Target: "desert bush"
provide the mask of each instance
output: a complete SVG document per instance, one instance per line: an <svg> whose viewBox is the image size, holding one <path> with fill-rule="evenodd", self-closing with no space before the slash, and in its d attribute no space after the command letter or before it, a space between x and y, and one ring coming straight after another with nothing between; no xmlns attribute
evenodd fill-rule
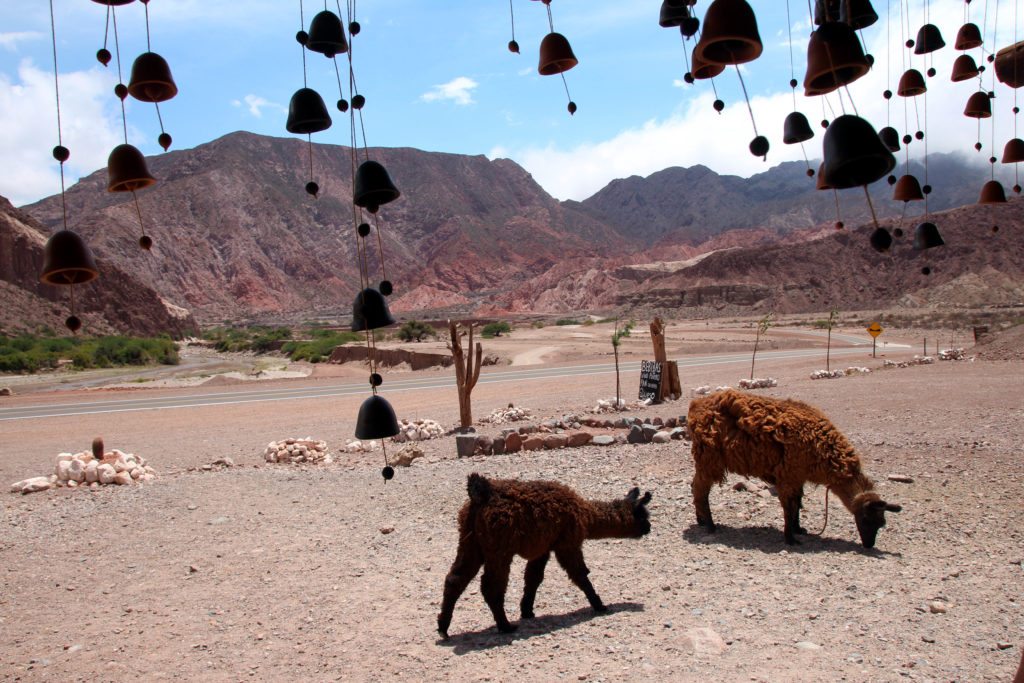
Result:
<svg viewBox="0 0 1024 683"><path fill-rule="evenodd" d="M27 335L11 339L0 339L0 372L36 372L43 369L56 367L60 360L70 359L75 368L112 367L129 365L166 364L178 364L179 358L176 345L169 337L147 338L137 338L120 336L45 338Z"/></svg>
<svg viewBox="0 0 1024 683"><path fill-rule="evenodd" d="M556 320L555 325L560 326L577 325L582 324L580 320L573 318L563 318Z"/></svg>
<svg viewBox="0 0 1024 683"><path fill-rule="evenodd" d="M512 328L508 322L502 321L489 323L482 328L481 333L483 337L488 338L501 336L502 333L510 333Z"/></svg>
<svg viewBox="0 0 1024 683"><path fill-rule="evenodd" d="M326 330L313 330L311 333L312 339L304 340L294 340L283 343L282 352L289 356L292 361L299 361L304 360L314 363L322 362L329 358L335 347L347 343L362 340L361 336L357 333Z"/></svg>
<svg viewBox="0 0 1024 683"><path fill-rule="evenodd" d="M402 324L397 332L397 336L401 341L408 342L412 341L421 342L424 338L437 336L432 326L417 320L413 319Z"/></svg>

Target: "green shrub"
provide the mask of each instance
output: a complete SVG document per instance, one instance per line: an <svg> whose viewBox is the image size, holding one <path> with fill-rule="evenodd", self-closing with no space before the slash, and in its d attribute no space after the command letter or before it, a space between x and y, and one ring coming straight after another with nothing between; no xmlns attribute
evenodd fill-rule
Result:
<svg viewBox="0 0 1024 683"><path fill-rule="evenodd" d="M499 337L503 333L510 333L512 328L508 322L502 321L486 324L481 331L481 335L486 338Z"/></svg>
<svg viewBox="0 0 1024 683"><path fill-rule="evenodd" d="M128 365L176 364L180 361L175 343L167 336L155 338L135 338L120 336L94 337L37 337L25 335L12 339L0 339L0 372L35 372L42 369L56 367L61 359L70 359L75 368L111 367Z"/></svg>
<svg viewBox="0 0 1024 683"><path fill-rule="evenodd" d="M406 322L401 325L396 334L401 341L408 342L413 341L420 342L426 337L430 337L437 336L432 326L414 319Z"/></svg>
<svg viewBox="0 0 1024 683"><path fill-rule="evenodd" d="M558 326L577 325L582 324L579 320L571 318L563 318L556 320L555 324Z"/></svg>

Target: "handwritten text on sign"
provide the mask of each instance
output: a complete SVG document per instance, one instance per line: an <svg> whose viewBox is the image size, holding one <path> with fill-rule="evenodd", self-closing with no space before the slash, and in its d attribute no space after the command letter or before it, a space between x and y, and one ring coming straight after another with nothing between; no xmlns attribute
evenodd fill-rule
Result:
<svg viewBox="0 0 1024 683"><path fill-rule="evenodd" d="M641 363L641 369L639 395L639 399L643 400L648 398L657 400L659 394L661 379L661 364L656 361L651 361L643 360Z"/></svg>

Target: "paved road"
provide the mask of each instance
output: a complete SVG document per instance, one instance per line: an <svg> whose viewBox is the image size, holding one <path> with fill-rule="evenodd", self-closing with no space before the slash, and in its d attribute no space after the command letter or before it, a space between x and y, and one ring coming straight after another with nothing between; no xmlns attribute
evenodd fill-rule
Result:
<svg viewBox="0 0 1024 683"><path fill-rule="evenodd" d="M59 417L63 416L197 407L271 401L315 399L368 393L368 385L363 382L318 387L270 388L251 389L240 387L215 393L199 393L162 397L134 397L120 400L79 402L6 408L0 408L0 421ZM482 372L477 384L516 382L586 375L610 374L615 372L614 362L572 366L552 366ZM454 386L454 376L427 377L388 381L385 387L386 393L443 388ZM751 363L749 352L686 357L677 361L680 367L686 367ZM765 351L758 354L758 360L782 360L822 355L822 349ZM864 353L863 348L842 348L831 350L832 357ZM639 372L640 361L620 362L620 372Z"/></svg>

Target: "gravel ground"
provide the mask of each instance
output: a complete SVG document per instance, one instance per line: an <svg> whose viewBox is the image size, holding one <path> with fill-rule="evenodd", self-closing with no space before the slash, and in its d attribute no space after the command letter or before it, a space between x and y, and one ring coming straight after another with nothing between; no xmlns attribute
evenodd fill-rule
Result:
<svg viewBox="0 0 1024 683"><path fill-rule="evenodd" d="M710 536L696 526L689 489L693 468L687 443L611 446L456 459L452 436L422 443L426 456L385 484L379 475L383 454L338 454L351 432L360 397L2 422L0 483L49 472L57 451L85 449L97 433L112 447L141 454L159 470L153 485L0 496L0 680L126 680L281 681L504 680L640 681L1010 681L1024 644L1024 459L1024 366L1019 362L947 362L830 380L808 380L818 362L759 362L759 374L776 376L780 386L762 393L800 398L822 408L855 444L885 499L902 504L870 552L860 546L852 518L833 496L826 531L793 548L783 544L781 508L767 489L734 490L735 475L710 498L720 532ZM639 540L592 541L584 546L593 584L611 611L598 617L554 562L538 594L535 619L508 636L497 633L475 580L456 607L447 643L434 630L443 582L457 545L455 516L465 497L465 476L474 470L490 476L559 480L594 498L621 497L633 484L653 492L651 535ZM477 418L513 400L540 418L587 410L615 384L613 375L478 386L473 397ZM266 442L290 436L326 439L339 461L325 466L264 465L259 457ZM388 395L401 417L428 417L450 425L458 415L451 389ZM682 386L733 384L746 372L742 364L685 370ZM824 490L811 488L805 498L804 525L816 533L823 523ZM516 620L524 563L516 560L505 606ZM642 410L643 416L686 414L686 399ZM198 468L226 455L238 466L207 471ZM4 406L45 400L38 396L7 398ZM883 359L842 360L879 369ZM912 484L889 481L892 473L912 477ZM623 387L635 387L636 373L623 375Z"/></svg>

